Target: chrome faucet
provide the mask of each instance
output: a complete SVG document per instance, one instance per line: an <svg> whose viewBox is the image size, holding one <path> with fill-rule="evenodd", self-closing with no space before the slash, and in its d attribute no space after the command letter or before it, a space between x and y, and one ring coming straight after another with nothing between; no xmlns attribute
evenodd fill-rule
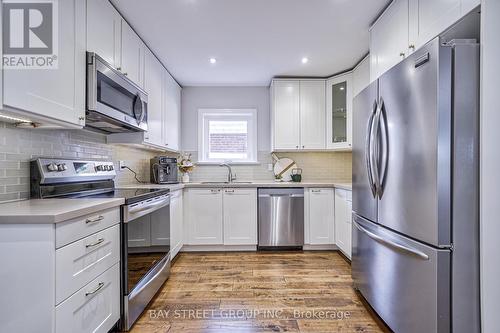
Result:
<svg viewBox="0 0 500 333"><path fill-rule="evenodd" d="M226 163L222 163L218 166L222 167L224 166L228 168L228 173L227 182L229 183L233 182L236 178L236 175L233 176L232 169L230 165Z"/></svg>

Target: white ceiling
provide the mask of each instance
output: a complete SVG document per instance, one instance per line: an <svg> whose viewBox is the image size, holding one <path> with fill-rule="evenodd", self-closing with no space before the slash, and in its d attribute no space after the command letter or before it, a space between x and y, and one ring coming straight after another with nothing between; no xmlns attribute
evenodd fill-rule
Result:
<svg viewBox="0 0 500 333"><path fill-rule="evenodd" d="M272 76L326 76L352 68L368 51L369 40L368 27L390 0L140 0L112 0L112 2L178 81L184 86L196 86L219 85L227 86L250 85L268 85ZM309 57L309 63L301 64L302 57ZM215 65L208 63L211 57L218 59Z"/></svg>

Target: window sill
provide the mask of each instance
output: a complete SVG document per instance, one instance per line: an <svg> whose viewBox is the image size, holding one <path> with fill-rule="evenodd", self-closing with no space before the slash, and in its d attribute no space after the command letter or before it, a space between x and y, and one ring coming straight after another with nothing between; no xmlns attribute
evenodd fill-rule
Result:
<svg viewBox="0 0 500 333"><path fill-rule="evenodd" d="M242 162L235 161L231 162L219 161L221 162L213 161L199 161L194 163L197 165L217 165L217 166L224 163L230 165L260 165L261 163L257 161L240 161Z"/></svg>

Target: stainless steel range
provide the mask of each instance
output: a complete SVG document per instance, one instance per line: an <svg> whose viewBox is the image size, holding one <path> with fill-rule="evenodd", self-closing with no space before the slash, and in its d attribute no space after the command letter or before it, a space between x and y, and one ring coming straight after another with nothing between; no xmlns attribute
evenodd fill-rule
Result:
<svg viewBox="0 0 500 333"><path fill-rule="evenodd" d="M107 161L65 159L59 158L38 158L31 161L31 198L100 198L104 197L117 198L123 198L125 202L121 209L121 266L122 314L120 324L122 330L129 330L135 321L143 311L149 302L169 276L170 262L170 195L168 189L115 189L114 179L116 174L113 162Z"/></svg>

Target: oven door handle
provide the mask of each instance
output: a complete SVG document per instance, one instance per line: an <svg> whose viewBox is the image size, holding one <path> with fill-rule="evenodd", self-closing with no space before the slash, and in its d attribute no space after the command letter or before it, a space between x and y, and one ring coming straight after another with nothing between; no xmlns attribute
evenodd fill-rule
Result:
<svg viewBox="0 0 500 333"><path fill-rule="evenodd" d="M126 223L132 220L145 215L153 212L170 204L170 195L167 195L166 198L152 202L148 204L143 206L135 207L130 208L130 206L126 206L125 211L125 217L124 222Z"/></svg>
<svg viewBox="0 0 500 333"><path fill-rule="evenodd" d="M162 274L165 269L170 263L170 254L171 253L167 254L167 258L162 259L164 262L161 267L151 278L148 277L146 282L142 285L140 285L138 289L133 289L131 293L128 295L129 299L131 299L142 292L145 288L161 274ZM146 276L150 274L145 275ZM144 281L144 279L141 280Z"/></svg>

